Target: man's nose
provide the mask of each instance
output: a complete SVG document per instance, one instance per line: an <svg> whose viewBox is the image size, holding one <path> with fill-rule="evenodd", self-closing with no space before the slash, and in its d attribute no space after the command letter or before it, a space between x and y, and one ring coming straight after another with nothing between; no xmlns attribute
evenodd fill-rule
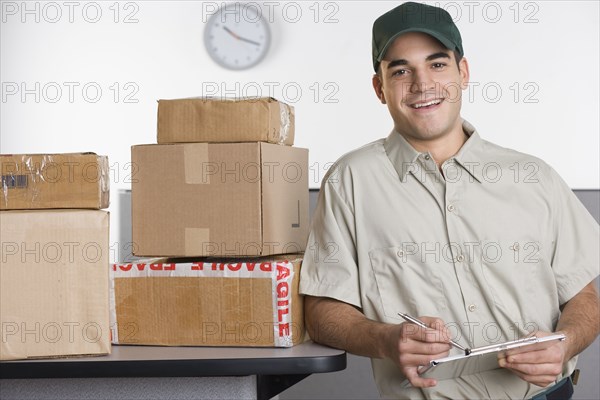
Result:
<svg viewBox="0 0 600 400"><path fill-rule="evenodd" d="M413 74L413 79L410 86L410 91L414 93L419 93L427 91L435 88L435 82L431 75L428 71L420 70L415 70Z"/></svg>

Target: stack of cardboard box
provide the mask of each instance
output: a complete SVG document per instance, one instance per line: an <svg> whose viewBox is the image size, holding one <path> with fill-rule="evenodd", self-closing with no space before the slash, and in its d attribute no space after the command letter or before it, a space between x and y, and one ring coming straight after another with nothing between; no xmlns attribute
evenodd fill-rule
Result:
<svg viewBox="0 0 600 400"><path fill-rule="evenodd" d="M132 185L132 215L134 256L193 257L191 261L178 262L160 261L113 265L114 283L111 294L114 325L114 343L131 344L193 345L285 346L298 343L303 337L302 302L297 291L300 257L271 256L304 252L308 231L308 150L292 147L294 136L294 108L273 99L215 100L197 99L160 100L158 104L158 144L132 146L132 162L136 171ZM199 256L214 259L197 262Z"/></svg>
<svg viewBox="0 0 600 400"><path fill-rule="evenodd" d="M81 355L97 355L110 353L108 293L109 281L109 214L101 209L108 207L109 195L108 159L91 153L43 155L0 155L1 170L0 219L0 317L1 329L0 360Z"/></svg>

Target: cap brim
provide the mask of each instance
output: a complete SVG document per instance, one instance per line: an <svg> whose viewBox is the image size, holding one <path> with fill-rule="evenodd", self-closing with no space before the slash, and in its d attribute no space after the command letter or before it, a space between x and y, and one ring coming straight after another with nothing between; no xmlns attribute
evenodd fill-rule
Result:
<svg viewBox="0 0 600 400"><path fill-rule="evenodd" d="M433 31L423 28L410 28L405 30L404 30L397 33L388 40L386 44L380 52L377 58L377 62L380 63L388 49L395 39L397 39L400 35L411 32L420 32L425 33L433 37L439 41L448 49L454 51L456 46L448 39L442 35L437 32Z"/></svg>

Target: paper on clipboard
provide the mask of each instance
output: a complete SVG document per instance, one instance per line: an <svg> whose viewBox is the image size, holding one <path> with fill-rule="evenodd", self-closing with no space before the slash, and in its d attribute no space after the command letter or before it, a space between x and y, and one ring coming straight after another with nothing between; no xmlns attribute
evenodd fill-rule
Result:
<svg viewBox="0 0 600 400"><path fill-rule="evenodd" d="M521 348L539 343L554 341L561 341L566 339L565 334L556 334L543 337L530 337L508 342L472 349L470 355L461 354L430 361L430 365L423 367L419 370L419 376L426 378L432 378L440 380L449 379L499 368L498 359L498 353L511 349Z"/></svg>

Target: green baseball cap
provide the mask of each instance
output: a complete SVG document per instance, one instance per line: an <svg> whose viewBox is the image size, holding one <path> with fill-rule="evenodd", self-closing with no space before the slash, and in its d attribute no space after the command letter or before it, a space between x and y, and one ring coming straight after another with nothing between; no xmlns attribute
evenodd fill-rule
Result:
<svg viewBox="0 0 600 400"><path fill-rule="evenodd" d="M447 48L458 53L463 57L462 39L459 31L448 12L441 8L414 2L406 2L380 16L373 25L372 53L374 70L377 72L380 62L383 58L388 48L397 37L408 32L422 32L430 35L439 41Z"/></svg>

